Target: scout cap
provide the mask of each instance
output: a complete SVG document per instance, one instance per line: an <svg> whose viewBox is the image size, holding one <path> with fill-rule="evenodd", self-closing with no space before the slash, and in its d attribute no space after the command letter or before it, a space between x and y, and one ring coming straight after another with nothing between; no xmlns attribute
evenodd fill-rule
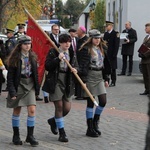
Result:
<svg viewBox="0 0 150 150"><path fill-rule="evenodd" d="M93 29L88 32L90 38L91 37L95 37L100 38L101 36L101 35L100 31L96 29Z"/></svg>
<svg viewBox="0 0 150 150"><path fill-rule="evenodd" d="M14 30L7 28L6 29L6 34L11 33L15 32L14 31Z"/></svg>
<svg viewBox="0 0 150 150"><path fill-rule="evenodd" d="M18 38L18 43L20 44L31 43L31 37L26 35L20 35Z"/></svg>

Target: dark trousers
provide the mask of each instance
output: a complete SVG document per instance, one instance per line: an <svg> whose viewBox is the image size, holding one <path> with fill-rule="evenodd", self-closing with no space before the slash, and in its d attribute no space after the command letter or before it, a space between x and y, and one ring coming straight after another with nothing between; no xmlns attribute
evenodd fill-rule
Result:
<svg viewBox="0 0 150 150"><path fill-rule="evenodd" d="M111 76L112 83L114 83L115 85L116 81L116 69L112 69Z"/></svg>
<svg viewBox="0 0 150 150"><path fill-rule="evenodd" d="M142 64L142 69L144 84L146 92L149 92L150 94L150 64Z"/></svg>
<svg viewBox="0 0 150 150"><path fill-rule="evenodd" d="M126 73L127 65L127 59L129 56L129 73L132 73L133 63L133 55L123 55L122 58L123 61L122 72L123 73L125 74Z"/></svg>

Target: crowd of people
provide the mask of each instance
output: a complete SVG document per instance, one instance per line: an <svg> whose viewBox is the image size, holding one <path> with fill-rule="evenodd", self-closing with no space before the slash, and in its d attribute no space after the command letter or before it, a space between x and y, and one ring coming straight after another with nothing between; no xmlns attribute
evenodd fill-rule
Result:
<svg viewBox="0 0 150 150"><path fill-rule="evenodd" d="M55 24L51 26L51 34L47 33L58 49L51 48L46 57L45 64L45 80L43 83L41 89L43 90L44 103L53 102L55 109L54 115L47 120L48 123L53 134L57 135L59 132L59 136L58 140L61 142L68 142L69 140L64 128L64 118L69 112L71 108L71 99L74 94L76 100L85 99L87 102L86 111L86 119L87 127L86 136L93 137L99 137L101 133L99 126L100 117L104 109L107 102L106 93L106 87L115 87L117 82L117 76L116 72L117 66L117 56L120 43L120 33L114 30L114 23L110 21L106 21L105 27L106 31L103 37L99 30L93 29L87 31L84 26L80 26L76 29L71 28L67 33L60 34L60 29L59 25ZM18 24L18 32L14 33L14 31L7 28L7 32L6 32L8 39L5 44L0 39L0 56L2 63L0 61L0 94L2 89L3 77L2 70L8 70L7 81L7 88L3 91L8 91L7 104L7 108L13 108L12 119L13 137L12 142L16 145L22 145L19 132L21 108L26 106L28 111L27 122L27 135L26 142L30 143L33 147L39 144L34 135L36 101L43 99L39 98L40 86L38 82L37 59L36 55L32 50L32 39L25 33L25 24ZM127 21L123 33L127 33L127 36L121 50L123 64L121 73L118 76L126 75L127 63L127 59L129 56L129 70L127 76L132 76L133 63L134 45L137 40L137 33L131 26L131 22ZM139 95L145 95L150 94L150 78L149 65L150 63L149 58L150 56L148 50L143 54L140 50L139 55L142 59L142 67L145 86L145 91ZM89 94L85 92L74 74L77 74L94 98L98 97L98 107L97 105L94 111L94 104L91 100ZM143 44L150 48L149 35L145 37ZM150 34L150 25L149 23L145 25L146 33ZM66 62L67 61L71 64L72 68L69 68ZM45 84L49 84L51 86L46 86Z"/></svg>

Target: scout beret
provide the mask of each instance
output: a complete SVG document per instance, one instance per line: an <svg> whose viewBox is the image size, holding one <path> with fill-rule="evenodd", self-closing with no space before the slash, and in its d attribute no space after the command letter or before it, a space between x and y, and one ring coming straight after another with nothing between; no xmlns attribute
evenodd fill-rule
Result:
<svg viewBox="0 0 150 150"><path fill-rule="evenodd" d="M27 43L31 43L31 37L26 35L20 35L18 38L18 43L21 44Z"/></svg>
<svg viewBox="0 0 150 150"><path fill-rule="evenodd" d="M100 31L96 29L93 29L88 32L90 38L91 37L99 37L97 38L101 37L101 35Z"/></svg>
<svg viewBox="0 0 150 150"><path fill-rule="evenodd" d="M86 32L86 28L84 26L80 26L79 29L83 31L85 34Z"/></svg>

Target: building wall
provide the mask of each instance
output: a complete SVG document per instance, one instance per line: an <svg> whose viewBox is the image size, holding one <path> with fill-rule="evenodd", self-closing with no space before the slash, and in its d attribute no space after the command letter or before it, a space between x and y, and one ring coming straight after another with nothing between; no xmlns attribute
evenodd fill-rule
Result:
<svg viewBox="0 0 150 150"><path fill-rule="evenodd" d="M124 25L126 21L131 21L132 25L133 28L137 31L138 39L136 43L135 42L134 57L134 72L139 72L138 65L140 60L138 56L138 52L137 51L141 44L143 40L146 35L145 30L145 24L150 21L149 15L150 11L149 7L150 5L150 0L143 0L145 1L138 0L140 1L134 0L106 0L106 20L109 20L115 22L115 30L119 31L120 33L125 28ZM121 46L120 49L118 53L118 66L120 70L122 65L122 64L121 61L122 63L121 57L122 59L120 52L121 54Z"/></svg>

